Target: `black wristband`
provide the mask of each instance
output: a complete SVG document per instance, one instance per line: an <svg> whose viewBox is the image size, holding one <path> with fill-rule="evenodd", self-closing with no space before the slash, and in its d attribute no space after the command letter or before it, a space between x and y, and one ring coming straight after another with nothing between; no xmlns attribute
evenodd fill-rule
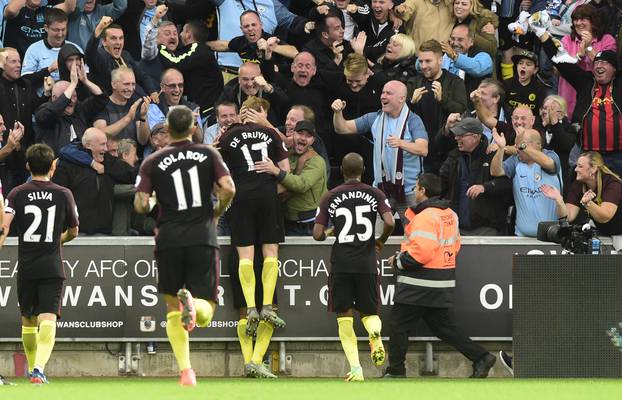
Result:
<svg viewBox="0 0 622 400"><path fill-rule="evenodd" d="M277 176L276 177L278 182L282 182L285 178L287 174L287 172L282 170L279 170L279 172Z"/></svg>

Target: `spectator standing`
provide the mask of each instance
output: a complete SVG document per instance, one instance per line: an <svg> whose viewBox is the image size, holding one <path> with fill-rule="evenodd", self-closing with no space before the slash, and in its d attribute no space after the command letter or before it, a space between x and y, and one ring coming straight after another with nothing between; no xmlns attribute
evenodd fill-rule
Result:
<svg viewBox="0 0 622 400"><path fill-rule="evenodd" d="M538 131L531 129L521 129L516 139L516 146L517 153L503 161L504 149L506 144L504 135L493 130L493 138L498 147L490 166L492 175L497 177L506 176L512 180L513 195L516 206L516 219L515 234L519 236L536 237L538 222L556 220L555 204L549 201L543 194L540 188L543 184L547 184L561 191L562 187L561 165L558 157L553 151L542 149L541 135Z"/></svg>
<svg viewBox="0 0 622 400"><path fill-rule="evenodd" d="M238 108L236 104L232 102L223 102L219 102L215 107L216 123L208 127L205 131L203 144L212 144L217 147L219 141L221 136L229 127L235 123L239 123L239 117Z"/></svg>
<svg viewBox="0 0 622 400"><path fill-rule="evenodd" d="M410 36L402 33L399 33L392 36L389 40L383 54L372 67L374 74L382 81L398 80L406 83L409 79L414 77L417 73L415 66L415 60L414 55L416 50L414 42Z"/></svg>
<svg viewBox="0 0 622 400"><path fill-rule="evenodd" d="M546 87L537 79L538 65L539 61L537 55L530 51L523 50L519 54L512 56L512 60L514 67L514 73L512 77L503 81L506 94L506 103L510 110L513 110L520 105L525 105L529 107L534 114L540 109L542 102L546 96Z"/></svg>
<svg viewBox="0 0 622 400"><path fill-rule="evenodd" d="M344 30L342 24L342 20L336 14L329 14L316 24L315 31L316 37L310 41L304 46L303 50L312 54L320 71L343 71L343 61L353 50L349 42L344 40Z"/></svg>
<svg viewBox="0 0 622 400"><path fill-rule="evenodd" d="M121 183L130 184L135 182L137 170L125 162L107 154L107 138L104 132L96 128L88 128L82 138L82 145L77 147L85 158L91 156L94 161L103 165L105 173L101 174L89 165L77 164L63 159L63 149L53 178L54 182L71 190L76 202L81 221L81 233L89 235L103 234L110 235L112 230L113 207L114 201L114 183Z"/></svg>
<svg viewBox="0 0 622 400"><path fill-rule="evenodd" d="M498 45L495 35L496 31L499 26L499 19L494 12L483 7L479 0L453 0L453 14L456 25L462 24L466 24L473 35L473 41L475 46L489 54L491 58L496 64Z"/></svg>
<svg viewBox="0 0 622 400"><path fill-rule="evenodd" d="M458 115L454 114L449 117L448 125L452 125L449 130L457 143L457 147L450 151L440 170L440 176L442 185L441 198L450 200L452 209L456 212L459 217L460 234L464 236L497 236L506 234L506 220L508 212L508 198L511 198L511 181L505 177L499 178L493 177L490 172L490 164L494 155L487 153L488 142L483 133L483 128L481 122L474 118L465 118L453 123Z"/></svg>
<svg viewBox="0 0 622 400"><path fill-rule="evenodd" d="M36 123L34 127L35 133L35 142L48 144L57 156L59 149L76 139L81 139L85 130L91 126L96 116L106 104L108 100L100 88L89 80L82 64L74 63L71 72L71 82L59 81L53 86L51 99L39 107L34 115ZM90 92L92 96L83 101L79 101L76 88L80 81Z"/></svg>
<svg viewBox="0 0 622 400"><path fill-rule="evenodd" d="M5 47L11 47L16 49L22 58L28 47L38 41L44 39L45 35L44 29L46 8L52 7L46 3L44 6L40 0L10 0L3 11L4 17L6 21L6 26L4 34L4 43ZM76 0L67 0L54 6L62 11L67 15L71 14L74 10L76 6Z"/></svg>
<svg viewBox="0 0 622 400"><path fill-rule="evenodd" d="M457 76L442 69L441 64L443 53L441 44L436 39L422 43L419 53L419 58L422 74L410 79L407 84L410 101L413 111L422 118L429 138L429 147L427 156L424 161L424 171L429 172L438 172L443 161L454 144L446 137L438 134L439 130L442 129L447 118L452 113L464 113L467 109L467 101L464 81Z"/></svg>
<svg viewBox="0 0 622 400"><path fill-rule="evenodd" d="M275 176L286 191L281 196L285 195L284 211L286 236L311 236L313 232L313 224L321 198L327 190L326 166L323 158L312 147L316 135L315 128L309 121L299 121L295 127L293 137L293 145L289 152L289 160L291 171L281 175L279 168L269 159L255 163L257 172L264 172Z"/></svg>
<svg viewBox="0 0 622 400"><path fill-rule="evenodd" d="M397 16L403 20L406 26L406 33L412 36L415 44L416 54L418 54L421 45L428 40L446 41L449 37L454 24L453 7L453 0L405 0L403 3L395 7L395 12Z"/></svg>
<svg viewBox="0 0 622 400"><path fill-rule="evenodd" d="M72 42L77 44L81 49L85 49L94 32L95 28L99 23L102 17L109 16L115 21L124 13L127 7L127 0L113 0L109 3L103 4L98 0L79 0L75 11L69 15L68 32L68 39Z"/></svg>
<svg viewBox="0 0 622 400"><path fill-rule="evenodd" d="M335 100L332 105L334 113L333 119L336 132L340 134L362 134L371 131L374 142L374 187L378 187L384 192L392 206L398 213L403 223L406 208L414 204L414 189L417 177L423 172L423 158L428 154L428 137L421 118L416 114L410 111L406 103L406 86L400 81L389 81L384 87L381 96L381 111L369 113L355 119L349 120L344 119L343 114L346 104L340 99Z"/></svg>

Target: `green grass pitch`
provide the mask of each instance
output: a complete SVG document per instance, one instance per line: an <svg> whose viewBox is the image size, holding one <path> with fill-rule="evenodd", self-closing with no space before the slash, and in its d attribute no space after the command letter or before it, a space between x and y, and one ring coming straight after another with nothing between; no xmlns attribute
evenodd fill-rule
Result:
<svg viewBox="0 0 622 400"><path fill-rule="evenodd" d="M13 379L15 386L0 386L0 399L23 400L37 399L44 400L156 400L163 399L170 400L201 399L236 400L240 399L297 400L307 399L314 400L394 400L398 399L447 400L459 399L472 400L494 399L501 400L519 399L524 400L547 399L561 400L570 399L614 399L622 396L622 380L523 380L501 379L474 380L462 379L411 379L387 381L369 378L366 382L346 383L336 379L313 379L281 378L277 380L253 380L241 378L199 378L197 388L179 387L176 379L170 378L56 378L52 378L52 384L39 386L31 385L25 378Z"/></svg>

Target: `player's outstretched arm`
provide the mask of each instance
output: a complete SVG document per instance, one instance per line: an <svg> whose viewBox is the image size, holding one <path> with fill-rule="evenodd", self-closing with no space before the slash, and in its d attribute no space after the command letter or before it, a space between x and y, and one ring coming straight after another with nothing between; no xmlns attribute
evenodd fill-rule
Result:
<svg viewBox="0 0 622 400"><path fill-rule="evenodd" d="M136 192L134 200L134 210L139 214L147 214L149 211L149 194L144 192Z"/></svg>
<svg viewBox="0 0 622 400"><path fill-rule="evenodd" d="M229 206L236 192L235 185L230 175L225 175L220 178L214 185L214 192L218 200L214 208L214 217L217 218L221 216L226 210Z"/></svg>
<svg viewBox="0 0 622 400"><path fill-rule="evenodd" d="M65 243L70 241L77 237L79 229L78 226L74 226L76 227L70 227L62 233L61 238L61 243Z"/></svg>

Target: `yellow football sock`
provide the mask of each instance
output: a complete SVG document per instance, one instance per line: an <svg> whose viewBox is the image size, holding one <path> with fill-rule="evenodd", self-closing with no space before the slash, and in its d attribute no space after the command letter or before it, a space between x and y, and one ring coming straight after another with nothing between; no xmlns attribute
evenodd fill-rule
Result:
<svg viewBox="0 0 622 400"><path fill-rule="evenodd" d="M34 326L22 326L22 342L25 354L27 359L28 365L28 370L31 371L34 367L35 359L37 351L37 345L38 327Z"/></svg>
<svg viewBox="0 0 622 400"><path fill-rule="evenodd" d="M244 318L239 320L237 327L237 333L239 340L243 357L244 359L244 364L248 364L251 360L253 353L253 341L251 336L246 335L247 320L248 319Z"/></svg>
<svg viewBox="0 0 622 400"><path fill-rule="evenodd" d="M181 311L174 311L167 314L167 323L166 330L168 338L177 361L180 371L184 370L191 367L189 353L189 339L188 332L183 328L181 320Z"/></svg>
<svg viewBox="0 0 622 400"><path fill-rule="evenodd" d="M277 280L278 276L278 259L275 257L266 257L263 263L262 274L263 296L263 305L269 305L273 304L273 298L275 290Z"/></svg>
<svg viewBox="0 0 622 400"><path fill-rule="evenodd" d="M378 315L370 315L361 319L361 321L368 333L370 337L375 333L381 334L382 324L382 323Z"/></svg>
<svg viewBox="0 0 622 400"><path fill-rule="evenodd" d="M252 308L256 307L255 300L255 276L253 266L253 261L248 259L241 259L239 262L239 276L240 282L246 303L248 308Z"/></svg>
<svg viewBox="0 0 622 400"><path fill-rule="evenodd" d="M339 317L337 320L339 328L339 336L347 359L351 368L360 367L356 335L353 328L353 317Z"/></svg>
<svg viewBox="0 0 622 400"><path fill-rule="evenodd" d="M274 329L272 325L264 321L260 321L257 330L256 341L252 356L251 361L256 364L261 364L270 342Z"/></svg>
<svg viewBox="0 0 622 400"><path fill-rule="evenodd" d="M209 326L214 314L215 310L211 303L206 300L198 298L194 298L194 304L196 312L196 322L197 326L201 327L205 327Z"/></svg>
<svg viewBox="0 0 622 400"><path fill-rule="evenodd" d="M501 63L501 72L502 78L503 80L512 78L514 73L513 68L513 63L505 64L507 63Z"/></svg>
<svg viewBox="0 0 622 400"><path fill-rule="evenodd" d="M55 321L47 320L42 320L39 324L39 329L37 341L36 352L34 363L34 367L38 367L43 371L52 353L55 342L56 325Z"/></svg>

